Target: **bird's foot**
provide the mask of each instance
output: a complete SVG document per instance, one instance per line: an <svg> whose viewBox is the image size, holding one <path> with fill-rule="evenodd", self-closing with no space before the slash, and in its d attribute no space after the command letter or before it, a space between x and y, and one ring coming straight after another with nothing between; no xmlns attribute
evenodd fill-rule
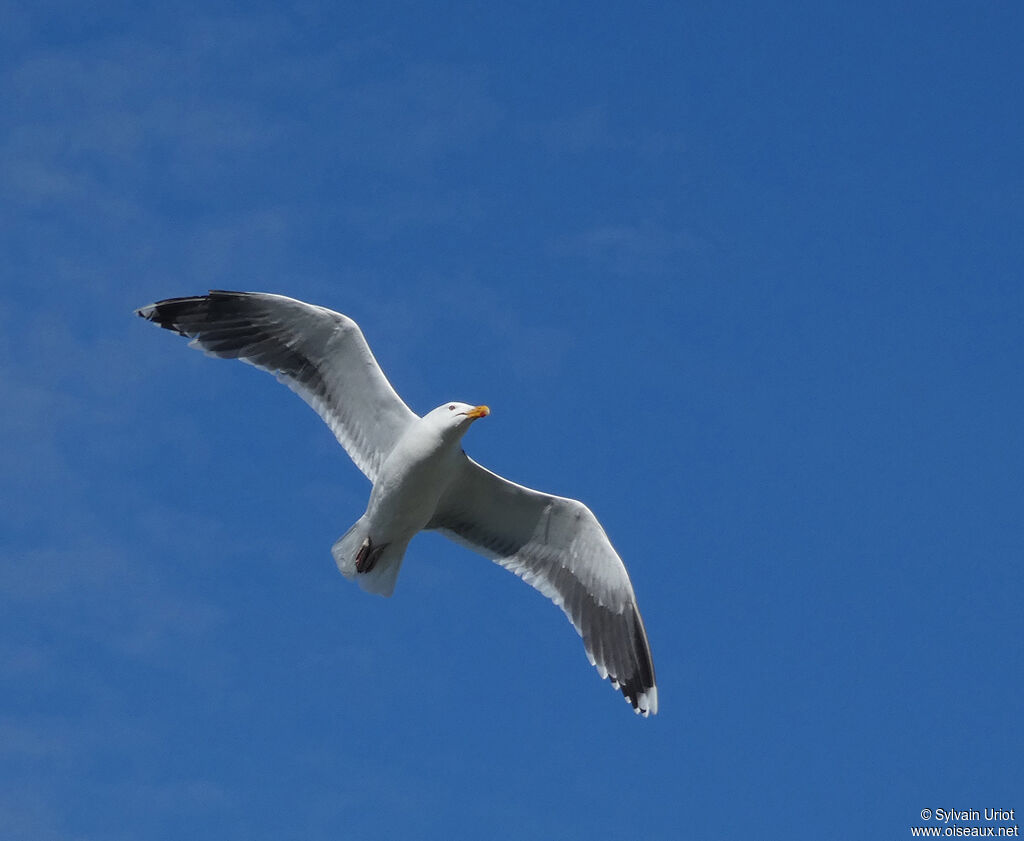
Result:
<svg viewBox="0 0 1024 841"><path fill-rule="evenodd" d="M379 546L374 546L370 538L366 537L355 555L355 567L357 573L366 573L371 571L385 548L387 544Z"/></svg>

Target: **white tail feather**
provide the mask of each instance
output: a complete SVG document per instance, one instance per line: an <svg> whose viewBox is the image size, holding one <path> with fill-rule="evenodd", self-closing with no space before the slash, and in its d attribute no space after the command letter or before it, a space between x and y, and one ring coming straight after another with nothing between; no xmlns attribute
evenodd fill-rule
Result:
<svg viewBox="0 0 1024 841"><path fill-rule="evenodd" d="M365 520L362 516L332 547L332 554L339 571L348 579L356 581L364 591L389 598L393 593L408 541L391 543L384 548L371 570L364 573L356 572L356 556L364 540L370 535Z"/></svg>

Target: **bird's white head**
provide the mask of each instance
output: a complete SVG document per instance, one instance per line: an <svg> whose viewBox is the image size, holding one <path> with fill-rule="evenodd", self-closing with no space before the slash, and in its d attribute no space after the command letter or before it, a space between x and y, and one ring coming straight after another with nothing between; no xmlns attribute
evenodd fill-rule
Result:
<svg viewBox="0 0 1024 841"><path fill-rule="evenodd" d="M424 419L442 429L445 435L453 434L460 437L474 420L485 417L490 413L490 409L484 405L475 406L459 402L450 402L441 405L427 414Z"/></svg>

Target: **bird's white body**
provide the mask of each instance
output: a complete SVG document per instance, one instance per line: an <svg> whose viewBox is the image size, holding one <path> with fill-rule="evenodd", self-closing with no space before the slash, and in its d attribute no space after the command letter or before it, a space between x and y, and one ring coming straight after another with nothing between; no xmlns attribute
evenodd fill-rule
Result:
<svg viewBox="0 0 1024 841"><path fill-rule="evenodd" d="M447 403L410 423L382 464L371 492L365 513L332 548L332 554L339 569L346 577L357 581L364 590L380 595L391 596L405 551L413 536L426 528L437 512L438 503L461 469L465 457L461 449L461 440L473 419L484 416L483 408L461 403ZM368 538L374 546L385 547L370 571L360 575L356 566L356 556L362 543Z"/></svg>
<svg viewBox="0 0 1024 841"><path fill-rule="evenodd" d="M365 515L372 529L381 531L382 540L398 539L405 535L410 538L425 527L434 514L439 500L461 465L461 439L470 426L465 413L474 408L465 404L446 404L411 424L385 460L370 495ZM458 415L447 406L457 406ZM450 415L453 423L445 423Z"/></svg>

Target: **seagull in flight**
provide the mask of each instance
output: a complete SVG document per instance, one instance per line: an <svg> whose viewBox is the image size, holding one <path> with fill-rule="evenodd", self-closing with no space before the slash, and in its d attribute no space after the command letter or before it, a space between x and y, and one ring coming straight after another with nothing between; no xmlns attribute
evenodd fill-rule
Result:
<svg viewBox="0 0 1024 841"><path fill-rule="evenodd" d="M342 314L281 295L213 290L208 295L167 299L136 310L138 316L191 339L190 345L218 358L236 358L274 374L317 412L373 486L365 512L331 548L340 573L369 592L390 597L410 540L421 530L435 530L510 570L559 606L582 637L589 662L645 717L658 711L657 687L649 643L627 570L594 514L580 501L529 489L491 472L466 455L460 444L471 425L491 412L488 407L449 400L420 418L398 395L381 370L356 322Z"/></svg>

